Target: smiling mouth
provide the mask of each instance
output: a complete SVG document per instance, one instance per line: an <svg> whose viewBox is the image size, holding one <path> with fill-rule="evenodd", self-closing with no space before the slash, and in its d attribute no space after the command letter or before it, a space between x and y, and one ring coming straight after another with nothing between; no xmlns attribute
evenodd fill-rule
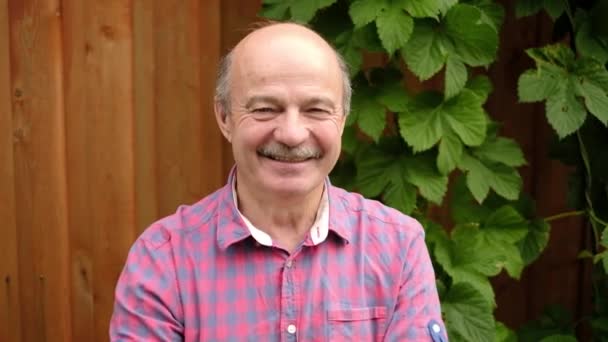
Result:
<svg viewBox="0 0 608 342"><path fill-rule="evenodd" d="M318 159L318 157L304 157L306 158L298 157L289 157L285 156L269 155L261 153L258 152L258 155L265 158L275 161L287 163L299 163L314 159Z"/></svg>

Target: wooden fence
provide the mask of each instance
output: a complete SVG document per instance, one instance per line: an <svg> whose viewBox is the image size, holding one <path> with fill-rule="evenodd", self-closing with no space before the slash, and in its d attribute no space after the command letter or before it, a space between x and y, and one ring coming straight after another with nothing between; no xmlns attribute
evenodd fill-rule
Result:
<svg viewBox="0 0 608 342"><path fill-rule="evenodd" d="M232 161L229 146L225 144L213 119L212 102L215 72L220 55L242 37L255 18L260 1L218 0L0 0L0 341L107 341L108 322L112 311L114 286L131 243L151 221L174 211L178 204L194 202L223 184ZM520 50L547 40L546 24L536 17L514 22L511 1L504 1L508 12L499 61L490 71L496 90L487 107L492 115L506 123L502 130L522 144L530 165L523 169L526 190L538 197L541 216L564 210L565 170L557 163L546 159L548 130L540 106L523 106L515 103L516 76L530 63ZM536 315L546 302L557 302L578 311L588 308L586 284L589 272L574 259L585 238L580 221L571 218L555 224L550 248L518 283L502 277L495 281L499 306L498 317L515 326ZM561 283L561 289L547 288Z"/></svg>

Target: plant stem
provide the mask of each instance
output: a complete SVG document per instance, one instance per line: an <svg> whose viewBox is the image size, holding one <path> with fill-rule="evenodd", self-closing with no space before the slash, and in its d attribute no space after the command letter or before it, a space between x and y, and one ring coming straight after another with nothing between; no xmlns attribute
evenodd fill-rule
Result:
<svg viewBox="0 0 608 342"><path fill-rule="evenodd" d="M585 197L586 201L590 218L590 221L594 237L595 246L594 254L598 252L600 248L599 242L600 242L599 232L596 226L596 222L600 222L595 220L596 216L594 212L593 205L590 194L591 194L592 178L591 169L589 159L589 157L579 129L576 133L579 144L581 155L585 169L585 184L586 182Z"/></svg>
<svg viewBox="0 0 608 342"><path fill-rule="evenodd" d="M550 222L556 220L568 217L585 215L586 211L584 210L580 210L576 211L573 211L565 212L550 216L544 219L546 222Z"/></svg>
<svg viewBox="0 0 608 342"><path fill-rule="evenodd" d="M568 17L571 24L572 30L573 32L574 30L574 17L573 17L569 2L569 0L563 0L563 1L565 4L565 11Z"/></svg>

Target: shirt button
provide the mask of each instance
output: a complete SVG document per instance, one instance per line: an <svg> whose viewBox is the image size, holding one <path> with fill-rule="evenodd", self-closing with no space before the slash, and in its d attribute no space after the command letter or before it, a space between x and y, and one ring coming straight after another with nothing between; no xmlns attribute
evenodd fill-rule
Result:
<svg viewBox="0 0 608 342"><path fill-rule="evenodd" d="M433 326L432 324L432 328L435 333L439 333L441 330L440 326L438 324L434 324Z"/></svg>
<svg viewBox="0 0 608 342"><path fill-rule="evenodd" d="M293 264L292 260L288 260L285 265L287 268L291 268L293 265ZM295 327L294 328L295 330Z"/></svg>
<svg viewBox="0 0 608 342"><path fill-rule="evenodd" d="M287 326L287 332L290 334L295 334L296 330L297 330L295 325L291 324Z"/></svg>

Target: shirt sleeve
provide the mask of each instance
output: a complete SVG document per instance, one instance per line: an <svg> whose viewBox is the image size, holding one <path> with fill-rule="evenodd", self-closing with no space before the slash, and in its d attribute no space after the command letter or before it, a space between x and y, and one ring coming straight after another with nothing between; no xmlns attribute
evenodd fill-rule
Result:
<svg viewBox="0 0 608 342"><path fill-rule="evenodd" d="M395 311L389 322L384 341L409 341L448 342L447 335L441 315L441 310L436 287L434 271L424 239L424 233L422 230L412 241L408 249Z"/></svg>
<svg viewBox="0 0 608 342"><path fill-rule="evenodd" d="M177 289L176 274L171 250L168 242L158 245L151 244L140 237L135 243L130 251L124 268L120 276L116 287L114 309L110 324L110 341L183 341L183 315Z"/></svg>

